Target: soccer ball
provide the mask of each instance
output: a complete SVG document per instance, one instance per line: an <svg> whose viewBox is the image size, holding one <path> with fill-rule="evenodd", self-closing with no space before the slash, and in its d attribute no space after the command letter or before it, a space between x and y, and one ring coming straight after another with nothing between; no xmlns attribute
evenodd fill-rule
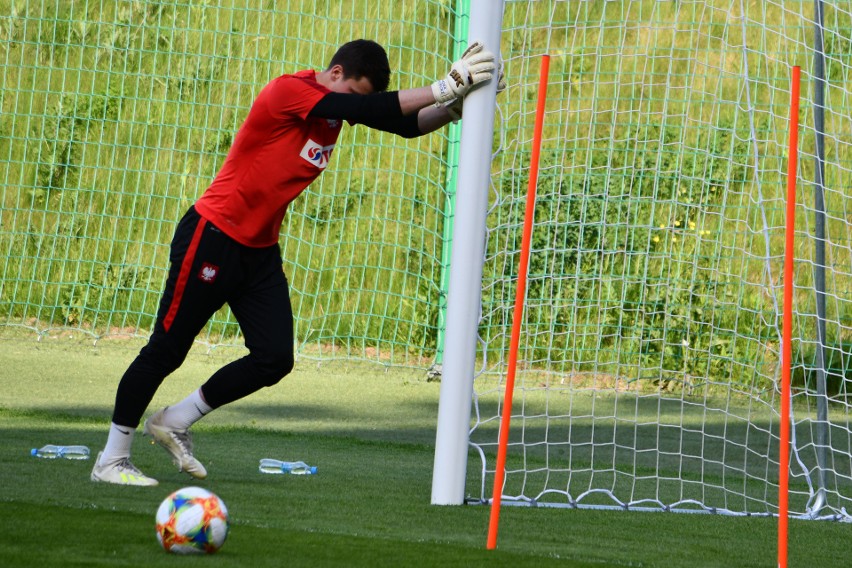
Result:
<svg viewBox="0 0 852 568"><path fill-rule="evenodd" d="M227 536L229 526L227 508L220 498L208 490L197 487L188 487L175 491L162 502L156 513L156 529L158 541L166 551L178 554L193 554L214 553L222 546Z"/></svg>

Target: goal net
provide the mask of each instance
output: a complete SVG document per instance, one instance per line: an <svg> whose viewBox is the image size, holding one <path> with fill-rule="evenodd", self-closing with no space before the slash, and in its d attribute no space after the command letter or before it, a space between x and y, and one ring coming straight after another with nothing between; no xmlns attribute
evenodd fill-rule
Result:
<svg viewBox="0 0 852 568"><path fill-rule="evenodd" d="M852 5L826 1L818 18L810 1L685 0L674 2L627 0L592 2L507 2L503 20L503 54L511 84L498 103L499 149L495 155L484 270L479 362L467 486L468 500L488 502L493 482L525 202L540 55L551 55L537 200L502 503L773 515L778 513L781 306L790 71L795 64L803 68L795 260L790 512L797 515L848 519L852 495L852 466L849 393L852 366Z"/></svg>

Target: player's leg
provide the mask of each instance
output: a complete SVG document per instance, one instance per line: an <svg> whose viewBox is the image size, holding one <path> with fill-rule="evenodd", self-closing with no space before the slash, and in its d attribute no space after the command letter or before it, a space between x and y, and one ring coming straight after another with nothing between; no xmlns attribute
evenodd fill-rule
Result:
<svg viewBox="0 0 852 568"><path fill-rule="evenodd" d="M125 372L117 389L112 423L105 448L99 456L92 474L94 480L126 484L123 478L138 479L141 473L136 470L123 477L114 471L118 464L129 463L130 449L134 433L146 409L164 378L180 366L197 335L215 311L223 305L226 297L239 279L239 250L228 246L229 239L191 209L181 220L172 243L170 259L171 267L160 305L154 331L149 341Z"/></svg>
<svg viewBox="0 0 852 568"><path fill-rule="evenodd" d="M190 296L215 297L215 303L211 304L207 312L192 336L194 338L215 311L223 305L227 298L241 288L247 275L243 259L244 250L251 250L233 240L214 226L210 225L205 230L200 247L186 285L186 294ZM168 452L179 469L200 480L207 476L206 468L195 458L192 437L188 430L190 423L180 420L190 405L193 414L199 418L211 410L197 392L176 405L163 408L156 412L145 422L144 433ZM191 322L190 318L183 317L183 312L180 308L173 319L167 314L163 317L164 330L170 323L173 329L183 322ZM181 352L181 362L188 351L188 347ZM174 307L169 311L174 314Z"/></svg>
<svg viewBox="0 0 852 568"><path fill-rule="evenodd" d="M226 365L220 369L200 388L178 403L156 413L146 421L145 430L172 453L181 469L198 478L206 477L206 470L193 456L189 427L210 411L252 393L261 388L276 383L293 368L293 328L288 286L281 267L280 249L275 246L267 249L242 248L241 264L245 277L228 302L242 329L249 355Z"/></svg>
<svg viewBox="0 0 852 568"><path fill-rule="evenodd" d="M280 248L276 245L267 249L257 249L246 255L252 276L246 286L227 302L241 327L249 354L217 371L201 388L203 397L211 407L216 408L245 397L266 386L273 386L292 370L294 363L293 318L289 294L289 287L281 266Z"/></svg>

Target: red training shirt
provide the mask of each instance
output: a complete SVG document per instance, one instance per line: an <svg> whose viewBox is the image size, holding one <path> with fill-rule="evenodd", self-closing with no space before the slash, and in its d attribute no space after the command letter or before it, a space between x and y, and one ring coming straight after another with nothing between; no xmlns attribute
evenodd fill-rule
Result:
<svg viewBox="0 0 852 568"><path fill-rule="evenodd" d="M313 107L329 90L317 82L315 71L307 70L290 75L283 75L273 80L261 90L237 134L221 169L211 184L194 206L200 214L238 242L251 247L264 247L276 244L287 207L326 168L342 126L342 121L307 116Z"/></svg>

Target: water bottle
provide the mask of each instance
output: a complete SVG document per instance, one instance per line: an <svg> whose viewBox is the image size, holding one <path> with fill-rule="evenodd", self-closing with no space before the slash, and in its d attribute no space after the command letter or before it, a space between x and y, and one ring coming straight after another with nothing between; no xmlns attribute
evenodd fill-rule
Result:
<svg viewBox="0 0 852 568"><path fill-rule="evenodd" d="M312 475L317 473L317 466L310 466L301 461L291 462L282 461L273 459L266 458L260 460L259 470L261 473L274 474Z"/></svg>
<svg viewBox="0 0 852 568"><path fill-rule="evenodd" d="M76 460L84 460L89 458L90 452L88 447L77 445L66 446L50 445L46 445L41 448L35 448L31 450L31 455L39 458L52 459L60 458Z"/></svg>

